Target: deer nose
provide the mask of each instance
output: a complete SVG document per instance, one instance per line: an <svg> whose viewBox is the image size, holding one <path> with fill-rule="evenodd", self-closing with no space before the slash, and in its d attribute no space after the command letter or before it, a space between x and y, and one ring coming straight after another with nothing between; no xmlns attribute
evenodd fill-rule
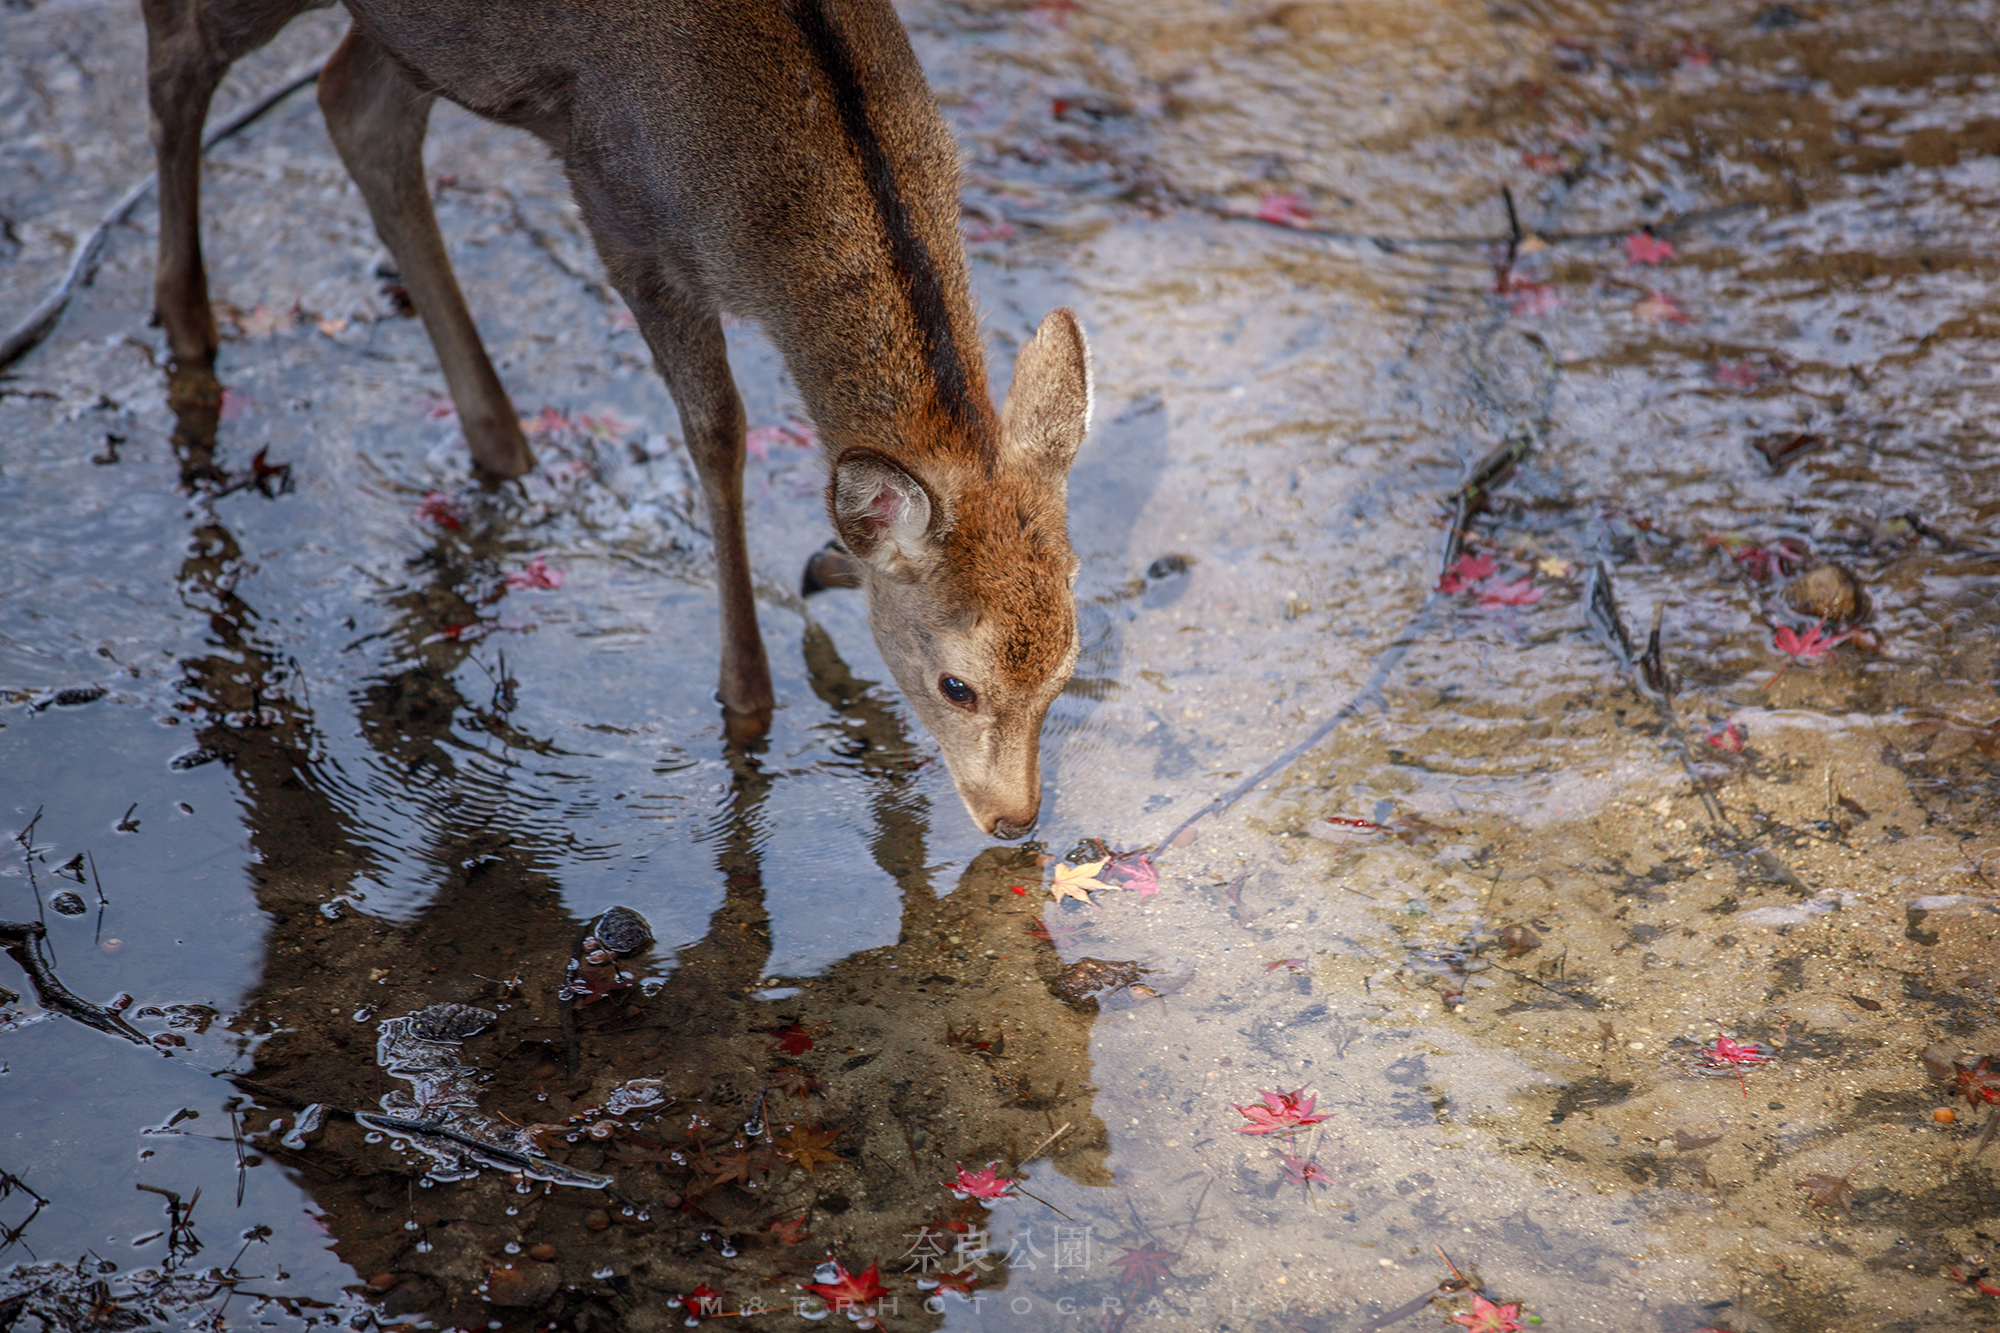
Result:
<svg viewBox="0 0 2000 1333"><path fill-rule="evenodd" d="M1031 812L1025 819L1016 819L1005 816L996 817L990 831L992 836L998 839L1011 841L1020 839L1032 831L1036 825L1039 811Z"/></svg>

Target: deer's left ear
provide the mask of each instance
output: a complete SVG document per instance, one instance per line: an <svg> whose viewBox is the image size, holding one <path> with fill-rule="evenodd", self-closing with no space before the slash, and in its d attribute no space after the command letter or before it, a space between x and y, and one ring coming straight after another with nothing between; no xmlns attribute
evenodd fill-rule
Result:
<svg viewBox="0 0 2000 1333"><path fill-rule="evenodd" d="M937 540L950 526L949 507L937 501L920 479L885 455L866 448L850 448L842 453L834 465L830 500L834 525L850 552L861 560L886 568L904 561L923 563L934 549Z"/></svg>
<svg viewBox="0 0 2000 1333"><path fill-rule="evenodd" d="M1089 348L1079 321L1072 310L1063 307L1047 315L1034 338L1021 349L1000 419L1004 448L1017 461L1066 474L1089 428L1093 401Z"/></svg>

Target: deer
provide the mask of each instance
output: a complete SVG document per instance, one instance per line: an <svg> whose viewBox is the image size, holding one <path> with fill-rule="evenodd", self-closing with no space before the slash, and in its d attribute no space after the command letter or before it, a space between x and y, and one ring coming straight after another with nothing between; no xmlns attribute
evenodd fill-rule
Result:
<svg viewBox="0 0 2000 1333"><path fill-rule="evenodd" d="M337 154L358 188L435 350L478 476L496 485L529 472L535 458L458 287L427 190L422 143L437 98L537 136L560 160L609 282L630 308L677 409L711 529L719 600L719 699L728 741L748 745L768 733L775 697L756 616L743 512L746 415L726 359L723 312L756 321L779 350L823 444L826 510L839 545L813 563L822 583L862 588L872 633L897 685L938 744L962 802L982 833L1017 840L1036 826L1040 803L1040 730L1077 661L1076 559L1067 534L1067 477L1090 424L1093 393L1089 344L1073 310L1055 309L1020 348L1004 404L993 408L959 225L959 156L900 21L887 0L344 0L353 24L319 75L317 96ZM202 133L213 94L229 67L322 0L141 0L148 36L147 90L161 210L154 298L173 377L213 377L218 342L198 233Z"/></svg>

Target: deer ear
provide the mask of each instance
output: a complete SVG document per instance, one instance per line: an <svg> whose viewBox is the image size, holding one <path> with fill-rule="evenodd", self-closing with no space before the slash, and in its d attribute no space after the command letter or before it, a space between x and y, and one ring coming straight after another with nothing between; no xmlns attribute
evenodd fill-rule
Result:
<svg viewBox="0 0 2000 1333"><path fill-rule="evenodd" d="M874 564L922 560L931 550L935 537L941 534L942 509L922 482L887 456L865 448L851 448L842 453L834 466L831 493L832 516L837 531L853 556Z"/></svg>
<svg viewBox="0 0 2000 1333"><path fill-rule="evenodd" d="M1078 319L1069 308L1060 308L1050 313L1017 358L1013 380L1002 410L1001 429L1006 450L1018 462L1066 474L1090 425L1093 395L1088 344Z"/></svg>

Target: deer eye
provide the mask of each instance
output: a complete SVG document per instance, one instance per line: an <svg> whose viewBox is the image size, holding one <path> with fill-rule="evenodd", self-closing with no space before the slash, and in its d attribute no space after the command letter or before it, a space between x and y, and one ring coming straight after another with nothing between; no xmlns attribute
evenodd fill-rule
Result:
<svg viewBox="0 0 2000 1333"><path fill-rule="evenodd" d="M951 675L942 675L938 682L939 691L950 702L959 707L970 709L976 704L977 697L974 689L961 680Z"/></svg>

